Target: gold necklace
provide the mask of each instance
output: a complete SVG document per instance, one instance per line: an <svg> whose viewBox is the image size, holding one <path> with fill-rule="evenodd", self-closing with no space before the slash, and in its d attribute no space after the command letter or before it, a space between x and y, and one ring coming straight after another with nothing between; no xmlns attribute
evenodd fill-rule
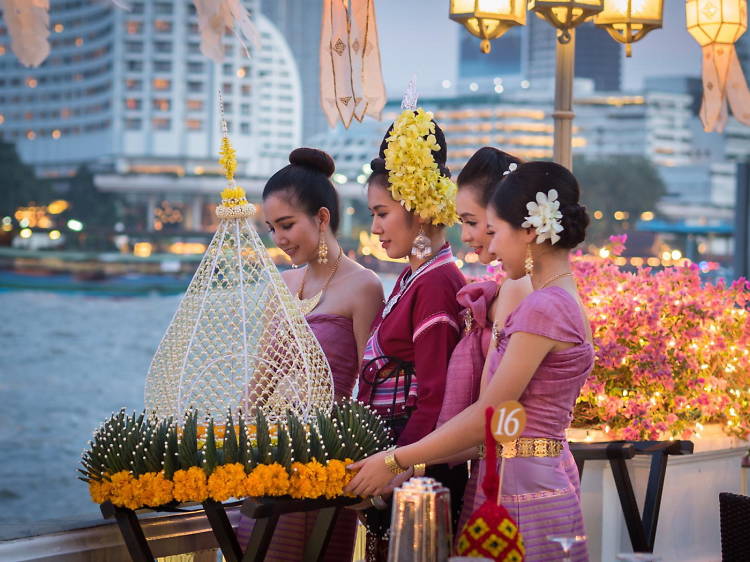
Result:
<svg viewBox="0 0 750 562"><path fill-rule="evenodd" d="M540 290L548 286L548 285L556 280L566 276L572 276L572 272L565 272L556 275L550 278L546 281L537 289L535 290Z"/></svg>
<svg viewBox="0 0 750 562"><path fill-rule="evenodd" d="M312 312L318 305L329 284L336 273L343 254L342 248L340 246L338 256L329 276L321 290L315 295L307 299L303 298L305 279L307 271L304 272L300 288L299 289L297 295L302 311L305 316Z"/></svg>

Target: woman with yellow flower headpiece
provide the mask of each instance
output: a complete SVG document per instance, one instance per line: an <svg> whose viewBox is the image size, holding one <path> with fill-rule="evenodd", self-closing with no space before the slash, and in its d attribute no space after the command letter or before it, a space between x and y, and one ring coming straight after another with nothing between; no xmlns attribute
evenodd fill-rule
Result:
<svg viewBox="0 0 750 562"><path fill-rule="evenodd" d="M457 293L466 282L456 264L443 230L457 221L455 205L456 187L446 166L447 148L444 136L429 112L407 108L389 129L381 146L379 158L372 160L372 173L368 182L368 205L373 216L372 229L390 258L408 258L409 264L401 274L380 315L376 318L373 331L365 349L359 384L359 399L369 404L386 419L398 444L404 445L417 441L435 428L443 400L449 358L460 337ZM386 500L376 496L363 516L368 529L368 560L386 560L387 542L384 537L391 522ZM467 477L466 464L460 464L452 468L445 465L430 467L429 474L450 488L456 515Z"/></svg>

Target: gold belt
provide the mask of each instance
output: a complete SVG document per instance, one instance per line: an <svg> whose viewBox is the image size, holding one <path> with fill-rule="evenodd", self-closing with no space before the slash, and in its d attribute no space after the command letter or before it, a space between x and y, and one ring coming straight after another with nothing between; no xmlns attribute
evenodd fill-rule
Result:
<svg viewBox="0 0 750 562"><path fill-rule="evenodd" d="M519 438L504 444L497 443L496 448L497 454L504 458L527 457L557 457L562 453L563 447L563 442L559 440L547 438ZM484 459L484 445L479 445L479 457Z"/></svg>

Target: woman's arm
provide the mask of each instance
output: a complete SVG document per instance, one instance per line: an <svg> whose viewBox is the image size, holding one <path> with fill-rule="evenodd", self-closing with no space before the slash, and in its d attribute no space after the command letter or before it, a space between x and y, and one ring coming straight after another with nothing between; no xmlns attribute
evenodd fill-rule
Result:
<svg viewBox="0 0 750 562"><path fill-rule="evenodd" d="M393 453L399 466L406 467L419 463L431 464L439 460L450 457L482 442L484 433L484 412L487 406L493 407L506 400L518 399L544 358L556 345L556 341L545 337L523 332L517 332L511 335L506 351L493 377L475 403L439 428L415 443L398 448ZM359 495L371 495L388 484L394 476L383 461L388 453L384 452L354 464L351 468L359 470L346 490Z"/></svg>
<svg viewBox="0 0 750 562"><path fill-rule="evenodd" d="M357 294L353 296L352 318L359 362L361 362L366 344L369 337L373 321L376 315L382 307L384 296L382 284L375 274L369 270L365 270L360 274L363 281L358 286Z"/></svg>

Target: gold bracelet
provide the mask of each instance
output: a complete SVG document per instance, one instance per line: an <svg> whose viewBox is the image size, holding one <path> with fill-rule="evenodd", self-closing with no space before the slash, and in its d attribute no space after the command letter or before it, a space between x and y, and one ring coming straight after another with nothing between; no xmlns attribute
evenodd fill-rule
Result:
<svg viewBox="0 0 750 562"><path fill-rule="evenodd" d="M418 463L413 466L414 476L417 477L421 477L425 475L426 471L426 464L424 463Z"/></svg>
<svg viewBox="0 0 750 562"><path fill-rule="evenodd" d="M386 466L393 474L397 475L403 473L406 469L402 468L398 463L395 458L395 453L391 453L385 456L384 461Z"/></svg>

